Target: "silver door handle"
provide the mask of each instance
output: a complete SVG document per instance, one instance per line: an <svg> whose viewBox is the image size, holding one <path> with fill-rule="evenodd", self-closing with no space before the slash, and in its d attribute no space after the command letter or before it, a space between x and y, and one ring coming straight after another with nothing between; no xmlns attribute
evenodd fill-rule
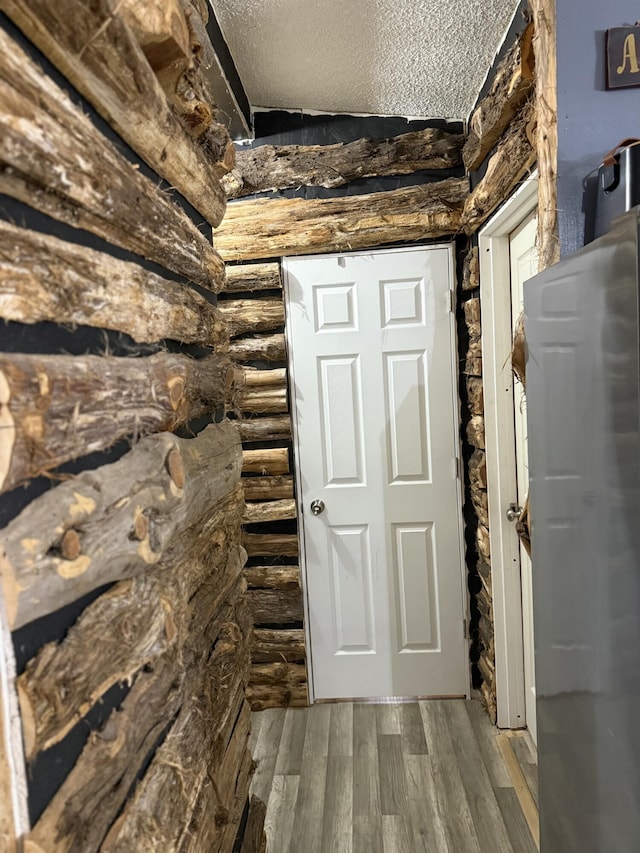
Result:
<svg viewBox="0 0 640 853"><path fill-rule="evenodd" d="M321 500L313 500L310 505L310 509L312 514L316 516L321 514L325 508L325 503Z"/></svg>
<svg viewBox="0 0 640 853"><path fill-rule="evenodd" d="M514 522L519 520L523 510L523 508L515 503L511 503L508 508L506 512L506 517L509 522Z"/></svg>

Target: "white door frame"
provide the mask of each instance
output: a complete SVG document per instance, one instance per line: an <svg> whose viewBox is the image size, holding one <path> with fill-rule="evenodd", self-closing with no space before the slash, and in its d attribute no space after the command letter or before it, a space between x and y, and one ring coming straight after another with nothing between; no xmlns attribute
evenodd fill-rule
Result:
<svg viewBox="0 0 640 853"><path fill-rule="evenodd" d="M526 724L522 608L519 545L512 522L506 521L505 510L517 495L513 401L513 382L510 363L512 338L509 235L536 208L538 200L538 179L536 171L518 190L490 221L479 232L479 258L485 422L485 442L495 641L497 709L497 726L503 728L523 728Z"/></svg>
<svg viewBox="0 0 640 853"><path fill-rule="evenodd" d="M307 571L305 550L301 479L301 474L298 462L299 456L296 400L293 391L295 387L295 365L290 357L292 333L288 308L289 289L288 282L287 257L283 257L281 261L283 276L283 293L285 309L285 337L287 353L289 396L292 424L292 439L294 459L294 477L298 518L300 583L302 587L308 697L310 706L315 703L315 696L313 676L313 651L311 643L308 592L306 579ZM447 248L449 254L450 284L452 291L452 304L455 305L456 279L454 244L449 242L432 244L413 244L405 247L361 249L353 252L337 252L308 256L315 258L368 254L377 252L398 253L414 251L418 249ZM464 559L463 480L459 475L458 484L458 525L461 554L460 567L462 582L462 617L465 621L465 626L469 626L469 597L467 581L466 564ZM458 386L459 376L457 355L458 349L455 310L451 310L449 316L451 339L451 373L454 390ZM467 635L465 639L466 671L466 699L471 697L471 675ZM454 392L453 399L455 422L460 424L460 410L459 395ZM456 445L458 456L456 462L457 470L461 471L460 461L462 457L461 439L459 437Z"/></svg>

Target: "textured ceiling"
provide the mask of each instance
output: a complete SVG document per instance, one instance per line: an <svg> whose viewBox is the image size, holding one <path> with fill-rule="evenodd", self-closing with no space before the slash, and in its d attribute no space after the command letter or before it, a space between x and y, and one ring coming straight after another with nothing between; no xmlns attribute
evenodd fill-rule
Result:
<svg viewBox="0 0 640 853"><path fill-rule="evenodd" d="M211 0L252 106L259 107L466 119L518 4L517 0Z"/></svg>

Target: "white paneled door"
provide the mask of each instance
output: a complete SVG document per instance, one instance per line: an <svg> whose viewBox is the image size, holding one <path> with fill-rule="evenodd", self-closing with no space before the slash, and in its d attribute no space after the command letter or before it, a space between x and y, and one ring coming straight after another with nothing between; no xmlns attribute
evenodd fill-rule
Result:
<svg viewBox="0 0 640 853"><path fill-rule="evenodd" d="M537 211L531 214L524 221L509 237L510 250L512 325L514 331L524 305L523 283L537 274L538 268L538 252L536 247ZM520 563L522 598L523 636L526 723L534 741L537 741L536 730L536 697L535 674L532 577L532 563L524 546L520 543ZM523 507L529 492L529 476L527 442L526 396L521 384L517 381L514 385L514 418L517 485L517 503Z"/></svg>
<svg viewBox="0 0 640 853"><path fill-rule="evenodd" d="M458 436L453 320L451 312L452 250L447 246L285 260L288 335L291 354L299 492L314 698L466 695L468 665L464 632L465 599L463 587L460 492L457 470Z"/></svg>

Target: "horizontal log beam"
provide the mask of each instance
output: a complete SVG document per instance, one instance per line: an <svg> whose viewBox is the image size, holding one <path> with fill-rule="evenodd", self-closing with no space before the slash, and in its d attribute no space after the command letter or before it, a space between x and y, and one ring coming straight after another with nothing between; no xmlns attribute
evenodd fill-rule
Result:
<svg viewBox="0 0 640 853"><path fill-rule="evenodd" d="M163 803L157 803L158 831L183 833L189 818L189 805L195 801L216 738L220 739L231 718L235 722L248 672L248 625L243 614L241 625L236 622L242 604L228 609L227 621L218 629L218 638L209 633L196 637L182 664L170 653L138 676L120 711L113 712L102 730L92 733L75 766L47 807L31 833L31 841L49 850L51 839L56 839L60 849L113 849L113 837L127 822L121 818L111 827L144 763L179 710L177 719L135 791L136 805L143 789L147 793L158 766L158 757L173 758L171 769L164 768L169 777L183 770L182 785L174 777L161 795L174 801L165 803L170 813L161 815ZM181 806L185 822L170 819L171 806ZM142 816L128 799L123 816ZM178 849L173 845L160 843L148 849ZM188 723L190 727L189 736L184 735ZM140 849L138 844L125 849Z"/></svg>
<svg viewBox="0 0 640 853"><path fill-rule="evenodd" d="M300 589L300 570L298 565L279 565L277 566L256 566L244 569L244 575L249 589L255 588L266 589Z"/></svg>
<svg viewBox="0 0 640 853"><path fill-rule="evenodd" d="M243 442L290 439L292 435L291 415L285 414L268 417L261 417L237 420L238 429Z"/></svg>
<svg viewBox="0 0 640 853"><path fill-rule="evenodd" d="M217 309L194 290L150 272L135 264L121 261L112 256L0 221L0 318L28 324L45 321L62 324L84 325L124 332L138 342L155 342L167 339L225 349L228 345L228 330Z"/></svg>
<svg viewBox="0 0 640 853"><path fill-rule="evenodd" d="M263 663L281 661L296 662L303 661L306 656L305 637L303 629L266 629L254 628L251 650L252 663Z"/></svg>
<svg viewBox="0 0 640 853"><path fill-rule="evenodd" d="M218 301L218 309L226 322L231 336L232 337L252 332L271 331L283 326L285 321L283 297L263 297L258 299L227 299Z"/></svg>
<svg viewBox="0 0 640 853"><path fill-rule="evenodd" d="M271 589L257 590L253 589L246 592L245 597L256 625L283 624L303 621L303 605L301 589L293 589L275 590Z"/></svg>
<svg viewBox="0 0 640 853"><path fill-rule="evenodd" d="M286 361L286 347L284 334L274 334L243 338L232 340L229 346L229 354L235 361L242 362L257 360Z"/></svg>
<svg viewBox="0 0 640 853"><path fill-rule="evenodd" d="M155 573L119 583L87 607L60 643L47 643L29 663L17 681L23 727L25 750L28 758L60 741L112 685L131 679L142 667L160 658L173 647L181 651L189 641L189 632L203 619L224 611L223 603L236 595L246 554L239 546L241 508L237 496L233 493L211 509L200 534L189 530L182 534L175 558L163 561ZM214 596L203 585L216 587Z"/></svg>
<svg viewBox="0 0 640 853"><path fill-rule="evenodd" d="M98 356L52 356L9 354L0 355L0 402L3 406L3 424L4 452L0 457L0 492L8 490L29 478L37 476L72 459L107 448L122 438L173 429L191 419L212 412L227 401L234 374L233 367L227 357L214 354L200 360L177 354L161 353L139 358Z"/></svg>
<svg viewBox="0 0 640 853"><path fill-rule="evenodd" d="M178 534L202 520L202 514L235 488L240 473L241 445L235 428L229 421L209 426L193 439L182 439L167 432L145 438L117 462L92 471L86 471L35 499L2 531L0 555L0 575L10 627L14 629L62 607L104 584L137 576L160 562ZM69 531L76 533L80 551L74 558L64 557L61 542Z"/></svg>
<svg viewBox="0 0 640 853"><path fill-rule="evenodd" d="M518 117L512 122L489 161L485 175L467 199L460 225L466 234L474 234L496 209L501 204L509 198L515 188L536 162L536 151L532 141L535 131L535 115L532 106L528 103Z"/></svg>
<svg viewBox="0 0 640 853"><path fill-rule="evenodd" d="M297 509L295 500L289 499L275 501L251 503L246 505L243 517L243 523L249 524L278 521L282 520L295 519L297 516Z"/></svg>
<svg viewBox="0 0 640 853"><path fill-rule="evenodd" d="M281 662L253 664L250 671L250 683L254 686L262 684L277 686L294 687L300 685L306 685L307 681L306 666L303 664Z"/></svg>
<svg viewBox="0 0 640 853"><path fill-rule="evenodd" d="M243 450L242 457L243 461L242 466L242 474L254 473L265 475L274 475L285 474L289 472L289 452L286 447L284 448L265 448L257 450Z"/></svg>
<svg viewBox="0 0 640 853"><path fill-rule="evenodd" d="M229 206L224 221L214 234L215 247L226 261L357 250L395 242L407 242L457 234L459 229L461 212L468 193L467 179L452 178L418 186L364 195L312 200L294 199L263 199L235 202Z"/></svg>
<svg viewBox="0 0 640 853"><path fill-rule="evenodd" d="M288 394L287 384L283 383L281 387L251 388L244 389L234 394L230 408L241 413L269 414L270 413L281 414L289 411Z"/></svg>
<svg viewBox="0 0 640 853"><path fill-rule="evenodd" d="M131 165L54 82L24 52L3 30L0 34L0 102L4 106L0 118L0 191L67 225L86 230L129 251L153 261L211 290L218 290L224 281L224 264L190 218L150 181ZM86 37L78 30L78 54L84 54L99 32L92 27ZM79 0L74 5L90 14L88 6ZM47 4L46 8L60 10L60 4ZM112 69L118 75L122 69L116 63ZM69 26L75 27L75 19L70 15ZM13 8L25 8L16 2Z"/></svg>
<svg viewBox="0 0 640 853"><path fill-rule="evenodd" d="M23 31L143 160L174 187L213 225L219 224L225 212L225 194L217 178L221 173L192 139L171 109L162 89L118 4L109 0L96 0L90 6L83 0L67 0L63 3L50 3L45 0L32 0L27 4L14 0L4 0L3 9ZM172 40L177 32L175 9L170 25ZM151 9L144 7L144 18L150 22L150 11L161 8L158 3ZM165 42L151 49L167 51L169 45ZM174 40L174 50L180 51Z"/></svg>
<svg viewBox="0 0 640 853"><path fill-rule="evenodd" d="M472 114L469 124L469 135L463 150L463 160L468 171L473 171L479 167L525 102L534 85L534 60L532 44L533 36L533 23L530 23L498 66L491 88Z"/></svg>
<svg viewBox="0 0 640 853"><path fill-rule="evenodd" d="M103 730L92 732L78 761L37 822L29 837L36 850L49 851L54 838L57 850L98 850L111 822L117 815L143 763L180 707L182 696L180 681L176 684L174 660L168 655L148 672L140 673L119 710L113 712Z"/></svg>
<svg viewBox="0 0 640 853"><path fill-rule="evenodd" d="M202 787L208 777L217 785L229 747L237 755L238 744L233 739L234 731L240 722L241 745L246 749L249 723L242 711L249 670L249 648L250 624L238 605L236 620L225 624L210 657L193 675L191 687L195 693L190 701L185 703L164 742L157 751L147 771L127 803L119 819L112 827L101 848L106 853L128 853L133 850L179 850L188 840L188 832ZM222 787L216 796L217 806L208 819L219 827L226 827L229 821L228 794Z"/></svg>
<svg viewBox="0 0 640 853"><path fill-rule="evenodd" d="M258 263L226 266L226 280L223 292L248 292L275 289L282 289L282 282L279 262L267 262L265 263Z"/></svg>
<svg viewBox="0 0 640 853"><path fill-rule="evenodd" d="M242 484L246 501L271 500L292 498L294 494L293 476L262 476L260 477L243 477Z"/></svg>
<svg viewBox="0 0 640 853"><path fill-rule="evenodd" d="M242 375L241 386L247 389L254 388L260 389L274 386L280 387L287 382L287 372L286 368L277 368L265 370L260 370L255 368L247 367L242 370Z"/></svg>
<svg viewBox="0 0 640 853"><path fill-rule="evenodd" d="M273 191L304 186L340 187L353 180L371 177L405 175L424 169L447 169L461 164L461 149L466 137L439 129L430 128L379 140L361 138L349 143L308 146L297 145L281 146L264 145L236 153L236 167L222 180L228 198L236 198L266 191Z"/></svg>
<svg viewBox="0 0 640 853"><path fill-rule="evenodd" d="M246 695L252 711L256 712L270 708L303 707L308 707L308 701L307 686L302 684L289 687L266 685L254 685L250 683Z"/></svg>

